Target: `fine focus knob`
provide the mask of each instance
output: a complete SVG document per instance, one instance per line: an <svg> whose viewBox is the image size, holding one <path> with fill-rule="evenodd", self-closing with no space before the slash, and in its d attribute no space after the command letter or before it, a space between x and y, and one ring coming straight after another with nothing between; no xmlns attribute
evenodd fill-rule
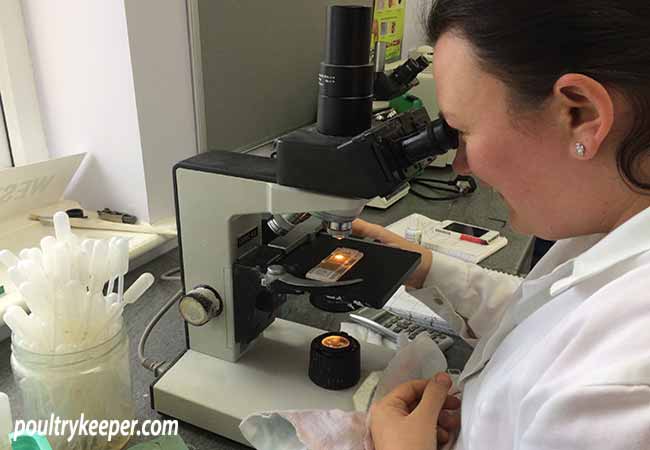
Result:
<svg viewBox="0 0 650 450"><path fill-rule="evenodd" d="M216 290L208 286L198 286L187 293L179 302L179 310L184 320L195 326L200 326L204 325L214 318L220 315L223 310L223 303Z"/></svg>
<svg viewBox="0 0 650 450"><path fill-rule="evenodd" d="M356 339L344 332L331 332L316 337L311 344L309 375L310 379L318 386L331 390L340 390L349 388L357 384L360 378L360 344Z"/></svg>

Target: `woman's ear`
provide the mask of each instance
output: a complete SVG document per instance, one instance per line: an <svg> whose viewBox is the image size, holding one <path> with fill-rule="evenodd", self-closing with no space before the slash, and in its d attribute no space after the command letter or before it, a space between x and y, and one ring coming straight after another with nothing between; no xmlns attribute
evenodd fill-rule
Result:
<svg viewBox="0 0 650 450"><path fill-rule="evenodd" d="M571 142L567 145L567 149L573 158L584 160L592 159L597 155L612 128L614 119L614 106L612 98L606 88L599 82L587 76L579 74L566 74L559 78L554 85L553 94L558 105L561 118L561 123L570 138Z"/></svg>

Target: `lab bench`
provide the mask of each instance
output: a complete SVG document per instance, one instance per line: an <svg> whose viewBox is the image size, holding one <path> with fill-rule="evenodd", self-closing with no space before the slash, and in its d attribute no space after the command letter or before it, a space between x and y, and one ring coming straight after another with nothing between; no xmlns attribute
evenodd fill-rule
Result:
<svg viewBox="0 0 650 450"><path fill-rule="evenodd" d="M481 263L485 267L512 273L524 273L529 270L534 238L514 233L507 224L507 210L499 196L489 187L482 185L473 195L455 200L436 202L422 199L410 194L386 211L366 209L361 217L367 221L387 225L409 214L416 212L438 220L452 219L497 230L509 239L509 245ZM125 321L130 341L133 393L136 406L136 418L141 421L149 419L166 419L151 409L149 388L154 376L139 365L137 358L137 347L140 336L146 325L156 312L180 287L180 282L158 280L138 302L126 308ZM162 319L147 342L146 355L171 360L185 349L185 337L183 323L177 308L173 308ZM294 296L280 310L281 317L325 329L336 330L345 316L322 312L312 307L304 296ZM239 450L247 447L182 422L179 427L179 433L190 449L203 450ZM0 391L7 393L11 400L15 420L22 417L19 393L13 379L10 364L10 340L0 341ZM130 273L125 281L128 287L142 272L151 272L157 279L165 272L179 264L177 250L172 250ZM461 368L469 356L472 348L461 342L457 342L447 353L450 368ZM429 169L427 175L439 178L451 178L451 171L443 169ZM129 441L129 446L147 440L135 436ZM246 391L232 394L246 396Z"/></svg>

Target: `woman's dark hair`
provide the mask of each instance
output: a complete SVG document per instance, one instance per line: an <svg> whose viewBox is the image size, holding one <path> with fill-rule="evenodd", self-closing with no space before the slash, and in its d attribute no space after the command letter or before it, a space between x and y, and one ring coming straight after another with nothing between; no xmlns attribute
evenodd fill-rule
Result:
<svg viewBox="0 0 650 450"><path fill-rule="evenodd" d="M617 152L617 164L622 176L631 187L643 191L650 191L650 180L644 179L641 169L641 160L650 155L650 0L552 0L534 3L518 0L436 0L426 23L428 36L433 44L443 32L454 31L470 43L483 68L510 86L513 101L522 105L540 104L552 94L554 84L563 74L578 73L586 75L619 92L629 100L634 109L635 122Z"/></svg>

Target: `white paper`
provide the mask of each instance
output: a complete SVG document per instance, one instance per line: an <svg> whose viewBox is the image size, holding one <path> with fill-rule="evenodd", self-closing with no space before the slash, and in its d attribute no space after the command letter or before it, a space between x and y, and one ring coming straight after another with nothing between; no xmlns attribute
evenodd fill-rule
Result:
<svg viewBox="0 0 650 450"><path fill-rule="evenodd" d="M422 245L435 251L472 263L478 263L507 245L508 241L506 237L500 236L492 241L487 245L481 245L461 240L456 237L434 231L443 223L419 214L412 214L388 226L387 229L403 237L408 227L415 227L422 230Z"/></svg>
<svg viewBox="0 0 650 450"><path fill-rule="evenodd" d="M27 165L0 170L0 220L52 204L61 201L65 190L70 180L78 168L85 154L79 154Z"/></svg>
<svg viewBox="0 0 650 450"><path fill-rule="evenodd" d="M407 292L404 286L401 286L382 308L393 313L419 323L424 322L433 326L437 324L442 326L446 326L446 320L425 304Z"/></svg>

